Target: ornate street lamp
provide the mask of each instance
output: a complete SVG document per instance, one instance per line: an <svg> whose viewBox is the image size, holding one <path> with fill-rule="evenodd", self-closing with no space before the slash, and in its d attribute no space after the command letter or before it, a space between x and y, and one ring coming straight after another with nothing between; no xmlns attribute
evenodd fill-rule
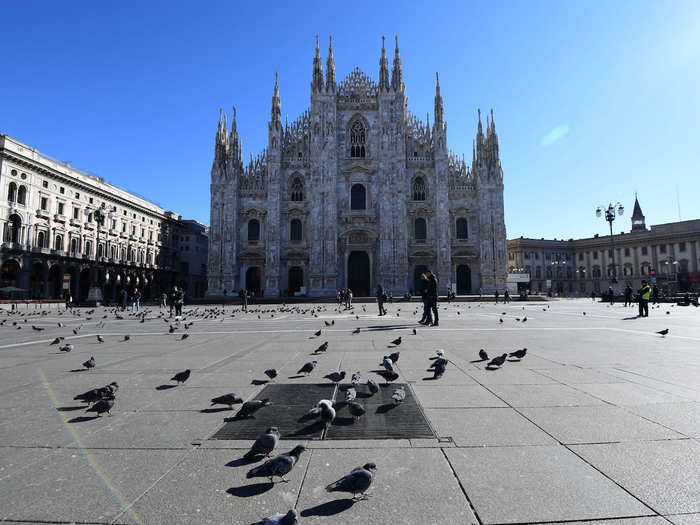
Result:
<svg viewBox="0 0 700 525"><path fill-rule="evenodd" d="M611 253L612 261L612 283L617 283L616 274L614 243L612 224L615 219L616 213L620 216L622 216L624 212L624 207L619 202L614 205L610 203L606 209L600 206L596 209L596 217L600 218L605 213L605 220L609 222L610 230Z"/></svg>
<svg viewBox="0 0 700 525"><path fill-rule="evenodd" d="M99 251L100 245L99 241L100 233L100 228L104 227L104 223L106 219L111 219L115 216L116 206L111 209L107 209L105 203L102 203L100 207L93 210L88 206L84 211L85 217L93 216L97 225L97 234L95 250L95 258L96 264L92 272L92 278L87 300L90 305L99 306L103 300L102 289L99 283Z"/></svg>

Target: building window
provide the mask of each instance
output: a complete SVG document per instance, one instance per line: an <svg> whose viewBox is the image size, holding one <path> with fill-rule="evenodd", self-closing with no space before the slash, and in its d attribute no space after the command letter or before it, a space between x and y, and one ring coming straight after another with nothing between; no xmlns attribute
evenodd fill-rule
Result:
<svg viewBox="0 0 700 525"><path fill-rule="evenodd" d="M524 252L524 259L529 260L530 258L530 252Z"/></svg>
<svg viewBox="0 0 700 525"><path fill-rule="evenodd" d="M84 253L86 256L90 256L92 252L92 242L88 240L85 243L85 248Z"/></svg>
<svg viewBox="0 0 700 525"><path fill-rule="evenodd" d="M6 237L5 241L8 241L14 243L19 243L21 240L21 219L18 215L14 214L9 217L8 225L9 229L4 230L6 231Z"/></svg>
<svg viewBox="0 0 700 525"><path fill-rule="evenodd" d="M60 202L57 205L57 211L58 215L63 215L64 211L64 203Z"/></svg>
<svg viewBox="0 0 700 525"><path fill-rule="evenodd" d="M645 246L644 245L641 249L641 254L643 255L647 255L648 253L648 248Z"/></svg>
<svg viewBox="0 0 700 525"><path fill-rule="evenodd" d="M366 210L366 192L365 187L361 184L354 184L351 189L351 210Z"/></svg>
<svg viewBox="0 0 700 525"><path fill-rule="evenodd" d="M427 236L427 227L426 222L424 218L417 218L414 222L414 229L415 239L418 241L425 241Z"/></svg>
<svg viewBox="0 0 700 525"><path fill-rule="evenodd" d="M301 220L295 218L291 220L290 225L290 241L302 241L302 225Z"/></svg>
<svg viewBox="0 0 700 525"><path fill-rule="evenodd" d="M25 205L26 203L26 197L27 191L26 187L22 185L19 188L17 196L17 203L21 205Z"/></svg>
<svg viewBox="0 0 700 525"><path fill-rule="evenodd" d="M59 192L60 190L60 194L65 194L65 189L64 187L60 187Z"/></svg>
<svg viewBox="0 0 700 525"><path fill-rule="evenodd" d="M659 245L659 252L663 254L665 254L667 252L667 248L665 244L661 244L663 245Z"/></svg>
<svg viewBox="0 0 700 525"><path fill-rule="evenodd" d="M260 222L256 219L251 219L248 223L248 241L260 241Z"/></svg>
<svg viewBox="0 0 700 525"><path fill-rule="evenodd" d="M685 252L686 250L686 243L684 242L679 242L679 251L681 252ZM21 192L21 187L20 190Z"/></svg>
<svg viewBox="0 0 700 525"><path fill-rule="evenodd" d="M466 218L458 218L456 224L456 237L461 240L468 239L468 224Z"/></svg>
<svg viewBox="0 0 700 525"><path fill-rule="evenodd" d="M48 200L46 197L42 197L40 202L40 206L41 210L45 211L49 211L47 210L48 204Z"/></svg>
<svg viewBox="0 0 700 525"><path fill-rule="evenodd" d="M599 252L595 251L593 253L593 259L596 260L598 259L598 253Z"/></svg>
<svg viewBox="0 0 700 525"><path fill-rule="evenodd" d="M424 201L426 198L426 188L424 180L422 177L416 177L413 183L412 190L412 200L417 201Z"/></svg>
<svg viewBox="0 0 700 525"><path fill-rule="evenodd" d="M546 253L545 255L545 259L548 261L550 261L552 258L552 254L550 253Z"/></svg>
<svg viewBox="0 0 700 525"><path fill-rule="evenodd" d="M539 260L540 259L539 252L535 252L534 256L535 260Z"/></svg>
<svg viewBox="0 0 700 525"><path fill-rule="evenodd" d="M601 276L601 270L599 266L594 266L592 272L593 278L600 278Z"/></svg>
<svg viewBox="0 0 700 525"><path fill-rule="evenodd" d="M547 268L546 266L546 277L549 279L553 278L552 277L552 268L548 266Z"/></svg>
<svg viewBox="0 0 700 525"><path fill-rule="evenodd" d="M72 238L70 244L70 251L73 255L77 254L78 250L78 241L76 238Z"/></svg>
<svg viewBox="0 0 700 525"><path fill-rule="evenodd" d="M624 252L625 257L629 257L630 255L630 248L626 248L625 247Z"/></svg>
<svg viewBox="0 0 700 525"><path fill-rule="evenodd" d="M79 219L79 208L74 207L73 210L73 219Z"/></svg>
<svg viewBox="0 0 700 525"><path fill-rule="evenodd" d="M582 252L578 254L578 259L579 261L583 261L584 257L583 253Z"/></svg>
<svg viewBox="0 0 700 525"><path fill-rule="evenodd" d="M43 231L39 231L37 235L37 246L41 248L47 247L46 246L46 236L44 232Z"/></svg>
<svg viewBox="0 0 700 525"><path fill-rule="evenodd" d="M78 199L79 201L80 197L80 193L76 192L75 195L75 199Z"/></svg>
<svg viewBox="0 0 700 525"><path fill-rule="evenodd" d="M539 279L540 277L541 279L541 267L539 266L538 265L535 269L535 278Z"/></svg>
<svg viewBox="0 0 700 525"><path fill-rule="evenodd" d="M42 180L42 187L44 188L48 188L48 181L44 180L43 182Z"/></svg>
<svg viewBox="0 0 700 525"><path fill-rule="evenodd" d="M303 193L303 183L300 177L295 177L293 181L291 186L290 199L292 201L303 201L304 198Z"/></svg>
<svg viewBox="0 0 700 525"><path fill-rule="evenodd" d="M364 158L366 153L365 148L366 132L363 124L359 119L352 124L350 131L350 157Z"/></svg>
<svg viewBox="0 0 700 525"><path fill-rule="evenodd" d="M60 235L56 235L55 240L55 244L54 249L57 250L62 250L63 248L63 240L62 235L58 234Z"/></svg>
<svg viewBox="0 0 700 525"><path fill-rule="evenodd" d="M10 202L15 202L17 198L17 187L16 183L12 182L11 182L8 187L8 193L7 200Z"/></svg>

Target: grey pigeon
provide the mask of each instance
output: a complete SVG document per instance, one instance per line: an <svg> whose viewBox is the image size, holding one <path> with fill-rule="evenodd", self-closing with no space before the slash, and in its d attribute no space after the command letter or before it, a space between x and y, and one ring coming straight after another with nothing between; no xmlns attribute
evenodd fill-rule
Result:
<svg viewBox="0 0 700 525"><path fill-rule="evenodd" d="M325 352L328 348L329 343L327 341L323 343L315 350L315 353Z"/></svg>
<svg viewBox="0 0 700 525"><path fill-rule="evenodd" d="M417 331L416 328L413 328L412 331L413 335L417 335Z"/></svg>
<svg viewBox="0 0 700 525"><path fill-rule="evenodd" d="M655 332L663 337L664 337L669 333L669 329L668 328Z"/></svg>
<svg viewBox="0 0 700 525"><path fill-rule="evenodd" d="M402 341L402 339L403 338L399 337L398 338L392 341L391 340L391 344L395 345L396 346L400 345Z"/></svg>
<svg viewBox="0 0 700 525"><path fill-rule="evenodd" d="M405 400L406 394L404 387L403 386L398 388L393 392L392 397L394 403L398 405L399 404Z"/></svg>
<svg viewBox="0 0 700 525"><path fill-rule="evenodd" d="M336 416L336 412L334 408L329 404L324 403L320 405L320 418L326 428L331 425L334 420Z"/></svg>
<svg viewBox="0 0 700 525"><path fill-rule="evenodd" d="M355 388L351 387L346 390L345 395L345 401L348 402L352 401L356 398L357 394L357 392Z"/></svg>
<svg viewBox="0 0 700 525"><path fill-rule="evenodd" d="M268 369L264 371L265 375L270 379L273 379L277 377L278 373L279 372L275 369Z"/></svg>
<svg viewBox="0 0 700 525"><path fill-rule="evenodd" d="M189 334L185 333L183 334L182 335L180 340L182 340L180 341L187 339L189 336Z"/></svg>
<svg viewBox="0 0 700 525"><path fill-rule="evenodd" d="M50 343L50 345L54 345L58 344L65 339L63 338L65 337L59 337L61 336L57 337Z"/></svg>
<svg viewBox="0 0 700 525"><path fill-rule="evenodd" d="M338 372L337 371L326 375L325 378L329 379L334 382L337 383L343 380L346 376L346 372L342 371Z"/></svg>
<svg viewBox="0 0 700 525"><path fill-rule="evenodd" d="M83 363L83 366L87 369L89 370L95 367L96 363L95 362L94 356L91 356L90 359Z"/></svg>
<svg viewBox="0 0 700 525"><path fill-rule="evenodd" d="M171 379L171 381L176 381L178 384L186 382L190 376L191 372L189 368L187 370L180 372L176 373Z"/></svg>
<svg viewBox="0 0 700 525"><path fill-rule="evenodd" d="M98 335L96 336L98 343L102 343L104 342L104 338L100 335Z"/></svg>
<svg viewBox="0 0 700 525"><path fill-rule="evenodd" d="M32 325L32 329L36 331L42 331L46 329L42 327L39 327Z"/></svg>
<svg viewBox="0 0 700 525"><path fill-rule="evenodd" d="M397 351L392 353L388 356L390 360L391 358L392 363L395 364L398 362L400 356L400 352Z"/></svg>
<svg viewBox="0 0 700 525"><path fill-rule="evenodd" d="M388 371L393 371L393 363L391 359L387 356L384 356L382 363L381 363L384 368Z"/></svg>
<svg viewBox="0 0 700 525"><path fill-rule="evenodd" d="M436 368L437 366L446 367L448 360L444 357L437 357L430 366L430 368Z"/></svg>
<svg viewBox="0 0 700 525"><path fill-rule="evenodd" d="M508 355L511 357L515 357L519 359L521 359L525 356L527 352L527 348L524 348L513 352Z"/></svg>
<svg viewBox="0 0 700 525"><path fill-rule="evenodd" d="M130 340L130 335L126 334L128 335L125 335L123 341L125 342Z"/></svg>
<svg viewBox="0 0 700 525"><path fill-rule="evenodd" d="M494 358L489 362L487 366L491 367L494 366L500 367L501 366L505 363L507 356L506 352L500 356L498 356Z"/></svg>
<svg viewBox="0 0 700 525"><path fill-rule="evenodd" d="M480 359L483 360L488 360L489 358L487 353L484 349L480 349L478 354Z"/></svg>
<svg viewBox="0 0 700 525"><path fill-rule="evenodd" d="M261 400L253 400L245 402L237 414L236 417L240 418L245 417L252 417L256 412L262 408L271 404L268 398L265 398Z"/></svg>
<svg viewBox="0 0 700 525"><path fill-rule="evenodd" d="M361 467L355 468L347 475L333 483L329 484L326 488L327 492L345 492L353 494L353 499L356 499L357 494L361 494L363 499L367 497L366 493L373 481L377 468L375 463L369 462Z"/></svg>
<svg viewBox="0 0 700 525"><path fill-rule="evenodd" d="M110 411L113 407L116 401L112 398L108 399L104 399L99 401L94 405L86 410L86 412L93 412L97 413L98 417L99 417L101 413L107 413L111 416Z"/></svg>
<svg viewBox="0 0 700 525"><path fill-rule="evenodd" d="M244 458L251 458L259 455L263 455L269 458L269 455L277 445L280 435L277 427L269 427L265 432L258 437L248 452L244 456Z"/></svg>
<svg viewBox="0 0 700 525"><path fill-rule="evenodd" d="M395 381L399 378L399 374L393 371L392 371L383 370L378 372L386 381L388 383Z"/></svg>
<svg viewBox="0 0 700 525"><path fill-rule="evenodd" d="M69 343L60 347L59 350L63 352L70 352L72 349L73 351L73 345Z"/></svg>
<svg viewBox="0 0 700 525"><path fill-rule="evenodd" d="M228 405L231 410L234 404L243 403L243 399L239 396L234 393L230 393L211 399L211 406L219 404Z"/></svg>
<svg viewBox="0 0 700 525"><path fill-rule="evenodd" d="M368 389L371 394L373 395L379 392L379 387L376 382L375 383L372 379L368 379L367 384Z"/></svg>
<svg viewBox="0 0 700 525"><path fill-rule="evenodd" d="M271 482L275 476L280 477L284 483L289 481L284 476L289 473L297 462L302 452L305 451L305 447L301 445L297 445L294 449L287 453L279 455L267 461L261 465L250 470L246 476L247 478L260 477L269 477Z"/></svg>
<svg viewBox="0 0 700 525"><path fill-rule="evenodd" d="M264 519L255 525L298 525L298 514L295 509L291 509L285 514L280 514L278 513Z"/></svg>
<svg viewBox="0 0 700 525"><path fill-rule="evenodd" d="M361 381L361 375L360 371L354 372L351 378L351 382L353 386L358 386Z"/></svg>
<svg viewBox="0 0 700 525"><path fill-rule="evenodd" d="M361 330L359 327L355 329L352 333L353 334L357 334L361 332Z"/></svg>
<svg viewBox="0 0 700 525"><path fill-rule="evenodd" d="M96 402L103 398L99 389L93 389L82 394L78 395L73 398L74 400L78 400L88 404Z"/></svg>
<svg viewBox="0 0 700 525"><path fill-rule="evenodd" d="M307 375L311 373L314 369L317 363L317 361L313 361L305 363L298 371L297 374L303 373Z"/></svg>
<svg viewBox="0 0 700 525"><path fill-rule="evenodd" d="M322 331L320 328L318 331L313 334L317 337L319 337L321 335Z"/></svg>
<svg viewBox="0 0 700 525"><path fill-rule="evenodd" d="M363 405L356 401L352 401L348 403L348 409L350 413L354 418L356 420L360 420L358 419L367 412Z"/></svg>

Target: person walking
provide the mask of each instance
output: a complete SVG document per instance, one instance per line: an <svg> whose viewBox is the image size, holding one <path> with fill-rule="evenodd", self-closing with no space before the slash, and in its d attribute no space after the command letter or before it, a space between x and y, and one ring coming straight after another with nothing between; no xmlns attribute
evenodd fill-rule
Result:
<svg viewBox="0 0 700 525"><path fill-rule="evenodd" d="M140 304L141 295L138 289L139 288L134 288L131 299L132 305L132 312L137 311L139 310Z"/></svg>
<svg viewBox="0 0 700 525"><path fill-rule="evenodd" d="M162 292L161 297L160 308L163 309L167 307L167 294L166 292Z"/></svg>
<svg viewBox="0 0 700 525"><path fill-rule="evenodd" d="M124 288L123 287L120 293L121 299L121 306L123 312L126 309L128 296L127 292L128 291Z"/></svg>
<svg viewBox="0 0 700 525"><path fill-rule="evenodd" d="M170 295L170 306L169 315L171 318L173 314L173 310L175 307L176 297L178 289L176 285L173 285Z"/></svg>
<svg viewBox="0 0 700 525"><path fill-rule="evenodd" d="M425 273L428 281L428 287L427 292L429 303L429 307L431 311L433 316L433 320L430 326L439 326L439 318L437 306L438 296L438 283L437 279L433 273L429 270Z"/></svg>
<svg viewBox="0 0 700 525"><path fill-rule="evenodd" d="M420 276L419 292L423 305L423 313L422 318L419 322L419 324L427 325L432 324L432 317L430 312L430 308L428 296L428 279L425 273L422 273Z"/></svg>
<svg viewBox="0 0 700 525"><path fill-rule="evenodd" d="M353 295L352 290L348 288L345 292L345 308L348 310L352 308L352 303Z"/></svg>
<svg viewBox="0 0 700 525"><path fill-rule="evenodd" d="M386 315L387 312L384 306L385 301L386 303L387 297L381 284L378 284L376 288L376 294L375 294L377 301L379 313L379 317L380 316Z"/></svg>
<svg viewBox="0 0 700 525"><path fill-rule="evenodd" d="M507 304L509 301L510 303L510 298L509 291L506 289L504 292L503 301L504 299L504 304Z"/></svg>
<svg viewBox="0 0 700 525"><path fill-rule="evenodd" d="M648 306L651 293L651 287L648 285L646 280L642 280L642 287L638 290L638 294L639 310L638 317L648 317Z"/></svg>
<svg viewBox="0 0 700 525"><path fill-rule="evenodd" d="M631 306L632 304L632 297L633 291L630 285L628 283L627 285L624 292L625 302L624 306Z"/></svg>
<svg viewBox="0 0 700 525"><path fill-rule="evenodd" d="M248 293L246 289L241 289L239 292L239 296L241 299L241 308L243 312L247 312L248 300Z"/></svg>
<svg viewBox="0 0 700 525"><path fill-rule="evenodd" d="M499 293L497 289L496 289L494 293L495 298L495 302L497 305L499 298Z"/></svg>
<svg viewBox="0 0 700 525"><path fill-rule="evenodd" d="M176 317L182 317L182 308L184 304L184 290L177 287L175 287L176 292L175 295L175 309Z"/></svg>
<svg viewBox="0 0 700 525"><path fill-rule="evenodd" d="M594 303L596 298L596 293L593 289L593 291L591 291L591 298Z"/></svg>
<svg viewBox="0 0 700 525"><path fill-rule="evenodd" d="M653 304L657 304L659 302L660 294L657 284L652 287L651 298L653 302Z"/></svg>
<svg viewBox="0 0 700 525"><path fill-rule="evenodd" d="M614 303L614 291L612 286L609 286L608 291L608 293L610 305L613 305Z"/></svg>

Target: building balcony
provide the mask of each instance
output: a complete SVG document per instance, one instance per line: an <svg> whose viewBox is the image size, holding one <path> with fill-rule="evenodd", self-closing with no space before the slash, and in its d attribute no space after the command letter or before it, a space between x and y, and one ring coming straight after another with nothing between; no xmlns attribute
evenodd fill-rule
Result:
<svg viewBox="0 0 700 525"><path fill-rule="evenodd" d="M127 239L128 238L128 234L127 236L126 232L120 232L119 235L119 237L123 239Z"/></svg>
<svg viewBox="0 0 700 525"><path fill-rule="evenodd" d="M94 223L90 222L87 222L83 224L83 228L87 230L94 230L95 228L95 227Z"/></svg>
<svg viewBox="0 0 700 525"><path fill-rule="evenodd" d="M61 214L54 214L53 218L55 222L65 223L67 219L66 216L65 216Z"/></svg>
<svg viewBox="0 0 700 525"><path fill-rule="evenodd" d="M39 217L47 219L51 218L50 217L50 215L48 211L47 210L37 209L36 212L36 216Z"/></svg>
<svg viewBox="0 0 700 525"><path fill-rule="evenodd" d="M57 256L64 257L68 256L68 252L67 252L63 250L52 249L49 254Z"/></svg>
<svg viewBox="0 0 700 525"><path fill-rule="evenodd" d="M71 226L78 227L82 226L82 222L79 219L71 218L69 222Z"/></svg>
<svg viewBox="0 0 700 525"><path fill-rule="evenodd" d="M116 229L110 229L109 231L109 235L114 237L118 236L119 233L118 232Z"/></svg>
<svg viewBox="0 0 700 525"><path fill-rule="evenodd" d="M128 239L132 241L137 241L137 236L132 234L128 236Z"/></svg>

